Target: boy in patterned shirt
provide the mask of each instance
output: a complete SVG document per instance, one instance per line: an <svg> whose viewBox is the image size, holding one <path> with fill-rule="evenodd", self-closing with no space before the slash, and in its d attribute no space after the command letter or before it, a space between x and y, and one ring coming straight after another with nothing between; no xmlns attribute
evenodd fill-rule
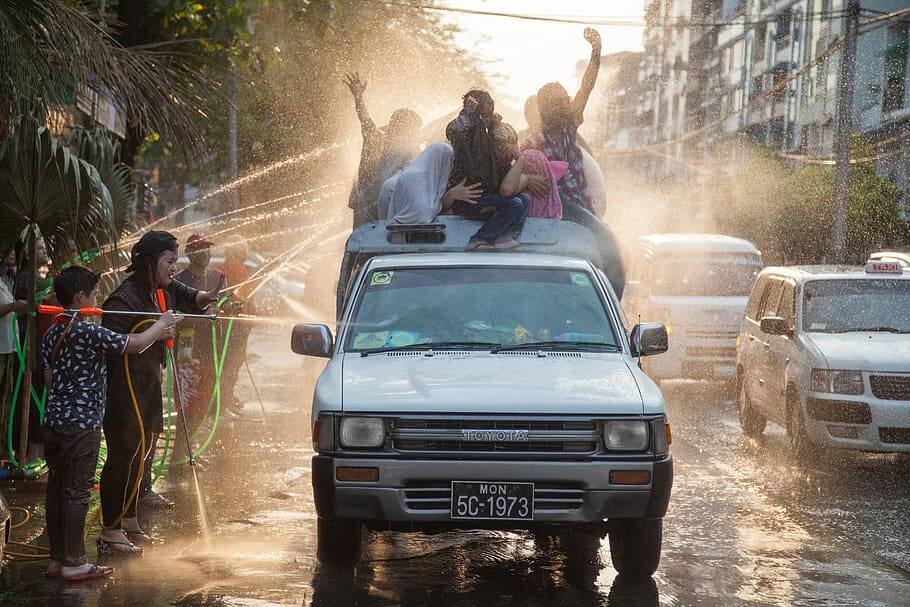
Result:
<svg viewBox="0 0 910 607"><path fill-rule="evenodd" d="M99 450L102 421L104 416L107 376L106 353L126 354L143 351L153 343L175 336L176 317L168 311L143 332L125 335L67 314L58 315L56 324L44 335L41 351L42 368L49 389L43 429L46 447L45 455L49 471L46 499L47 532L51 551L47 574L51 577L61 577L68 580L83 580L111 575L114 569L86 562L84 545L84 526ZM54 289L59 302L66 310L96 306L98 275L82 266L69 266L54 279Z"/></svg>

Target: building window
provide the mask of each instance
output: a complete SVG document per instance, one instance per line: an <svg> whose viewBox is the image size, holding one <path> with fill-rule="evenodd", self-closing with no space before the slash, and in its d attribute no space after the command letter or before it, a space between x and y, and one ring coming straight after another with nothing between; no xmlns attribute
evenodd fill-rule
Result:
<svg viewBox="0 0 910 607"><path fill-rule="evenodd" d="M792 12L789 8L788 10L783 11L776 16L777 23L777 27L775 35L775 40L781 40L789 36L791 32Z"/></svg>
<svg viewBox="0 0 910 607"><path fill-rule="evenodd" d="M903 107L906 90L906 86L908 55L908 36L910 36L910 24L906 23L891 24L888 29L887 46L884 53L884 83L882 103L882 111L887 112Z"/></svg>

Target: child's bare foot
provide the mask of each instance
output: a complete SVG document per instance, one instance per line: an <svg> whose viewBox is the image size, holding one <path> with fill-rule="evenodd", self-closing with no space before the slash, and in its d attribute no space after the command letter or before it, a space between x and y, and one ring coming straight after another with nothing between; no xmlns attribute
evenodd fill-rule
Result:
<svg viewBox="0 0 910 607"><path fill-rule="evenodd" d="M49 560L47 569L46 573L46 577L50 578L61 577L62 562L55 560Z"/></svg>

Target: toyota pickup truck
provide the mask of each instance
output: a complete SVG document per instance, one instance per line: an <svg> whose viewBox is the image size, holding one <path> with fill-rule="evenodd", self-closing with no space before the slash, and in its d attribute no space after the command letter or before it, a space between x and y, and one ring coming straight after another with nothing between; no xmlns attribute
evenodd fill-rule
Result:
<svg viewBox="0 0 910 607"><path fill-rule="evenodd" d="M609 538L612 561L619 574L647 578L657 569L661 552L662 520L667 510L673 478L670 430L660 389L639 369L637 358L667 351L667 332L661 324L641 324L629 329L606 275L587 259L554 255L556 238L523 247L524 252L468 253L444 250L463 248L470 233L451 225L445 240L432 243L421 237L411 241L424 252L364 255L340 284L342 308L335 337L327 325L303 324L294 327L291 342L293 352L330 359L315 386L312 413L312 481L318 521L317 555L321 562L351 564L359 560L362 530L436 532L458 529L525 529L537 533ZM586 236L557 231L573 247ZM532 219L524 233L535 234ZM354 237L361 252L369 249Z"/></svg>

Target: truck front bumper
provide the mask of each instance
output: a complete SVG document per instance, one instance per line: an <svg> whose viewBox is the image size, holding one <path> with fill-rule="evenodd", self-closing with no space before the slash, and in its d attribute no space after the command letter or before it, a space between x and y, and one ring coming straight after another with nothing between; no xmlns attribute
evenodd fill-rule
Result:
<svg viewBox="0 0 910 607"><path fill-rule="evenodd" d="M312 461L312 479L317 513L321 519L347 518L419 525L447 523L461 527L472 527L472 521L453 520L450 515L450 482L454 480L514 482L533 482L535 486L535 510L533 523L579 524L596 523L615 518L660 518L666 514L673 482L673 465L671 457L656 461L587 461L583 462L541 461L404 460L388 459L341 458L318 455ZM609 482L610 473L614 471L651 470L650 485L616 485ZM338 467L378 469L378 482L346 482L335 480Z"/></svg>

